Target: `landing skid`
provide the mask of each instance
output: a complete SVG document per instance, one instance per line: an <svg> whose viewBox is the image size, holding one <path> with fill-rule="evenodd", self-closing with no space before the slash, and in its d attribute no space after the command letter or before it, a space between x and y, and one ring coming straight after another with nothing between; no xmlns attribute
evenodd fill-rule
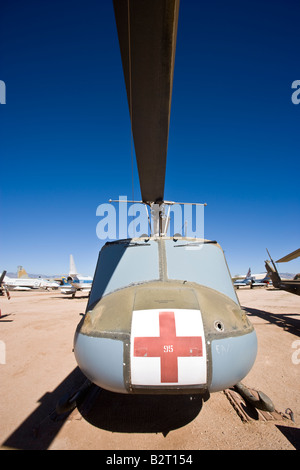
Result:
<svg viewBox="0 0 300 470"><path fill-rule="evenodd" d="M246 387L245 385L240 382L238 382L234 387L235 390L249 403L256 408L260 410L269 412L273 412L275 409L274 405L270 398L261 391L255 391Z"/></svg>
<svg viewBox="0 0 300 470"><path fill-rule="evenodd" d="M83 384L77 391L72 393L68 393L62 396L59 400L56 406L56 412L58 415L73 411L72 410L76 408L76 407L82 400L92 384L92 382L87 379Z"/></svg>

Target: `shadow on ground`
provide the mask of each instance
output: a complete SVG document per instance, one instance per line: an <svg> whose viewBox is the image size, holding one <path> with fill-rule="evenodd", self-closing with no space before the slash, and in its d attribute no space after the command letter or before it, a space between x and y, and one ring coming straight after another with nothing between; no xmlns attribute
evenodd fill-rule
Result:
<svg viewBox="0 0 300 470"><path fill-rule="evenodd" d="M251 319L251 315L261 318L264 320L276 325L291 333L297 336L300 336L300 326L299 313L291 313L287 314L279 313L274 313L258 309L246 307L241 307L244 309Z"/></svg>
<svg viewBox="0 0 300 470"><path fill-rule="evenodd" d="M78 403L78 411L84 419L92 425L111 432L128 433L161 433L165 436L172 430L179 428L187 424L195 418L201 410L203 401L201 396L195 395L130 395L113 393L102 389L92 384L81 403ZM60 415L56 414L56 405L61 397L68 393L73 393L85 382L86 378L77 366L53 392L45 394L39 401L39 405L34 412L29 415L1 445L5 449L42 450L48 449L70 415L72 411Z"/></svg>
<svg viewBox="0 0 300 470"><path fill-rule="evenodd" d="M203 401L202 396L198 395L135 395L117 394L92 386L94 387L90 394L90 403L86 407L87 399L81 408L79 405L79 412L81 412L84 418L94 426L111 432L128 433L161 433L165 436L172 430L182 427L195 419L201 410Z"/></svg>

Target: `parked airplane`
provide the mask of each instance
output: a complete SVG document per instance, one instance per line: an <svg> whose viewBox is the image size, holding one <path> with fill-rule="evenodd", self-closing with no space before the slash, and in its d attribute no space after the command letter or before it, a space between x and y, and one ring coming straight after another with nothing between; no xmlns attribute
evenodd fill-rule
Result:
<svg viewBox="0 0 300 470"><path fill-rule="evenodd" d="M1 275L0 280L0 295L2 296L7 295L8 300L10 300L10 296L9 292L7 288L4 284L3 281L6 274L6 270L4 270Z"/></svg>
<svg viewBox="0 0 300 470"><path fill-rule="evenodd" d="M3 280L3 284L10 290L18 290L23 291L40 288L49 289L55 289L59 287L59 284L56 282L46 280L42 278L30 278L25 270L22 266L18 266L18 278L11 278L5 275Z"/></svg>
<svg viewBox="0 0 300 470"><path fill-rule="evenodd" d="M68 294L73 296L71 297L75 297L76 291L80 291L84 293L89 293L91 289L93 278L89 276L83 276L78 273L75 264L74 259L72 253L70 256L70 269L68 277L62 277L63 286L61 289L61 294Z"/></svg>
<svg viewBox="0 0 300 470"><path fill-rule="evenodd" d="M293 280L286 280L281 278L276 267L275 263L272 258L268 250L267 249L268 256L269 254L270 260L265 260L265 266L271 278L274 287L300 296L300 276L298 273ZM296 258L296 257L300 256L300 249L298 249L293 252L278 260L275 262L286 262Z"/></svg>
<svg viewBox="0 0 300 470"><path fill-rule="evenodd" d="M250 267L245 277L243 278L236 278L234 281L234 286L238 288L239 286L243 286L248 285L250 284L251 276L251 270Z"/></svg>
<svg viewBox="0 0 300 470"><path fill-rule="evenodd" d="M251 272L251 268L250 267L246 275L243 279L239 279L235 278L234 283L234 285L237 289L242 286L250 286L250 288L257 287L266 287L269 283L270 279L268 273L253 274L252 276Z"/></svg>

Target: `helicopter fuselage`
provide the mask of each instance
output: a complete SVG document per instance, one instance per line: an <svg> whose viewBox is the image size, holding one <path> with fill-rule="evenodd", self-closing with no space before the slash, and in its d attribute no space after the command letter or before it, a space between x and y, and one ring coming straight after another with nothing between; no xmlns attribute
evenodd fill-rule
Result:
<svg viewBox="0 0 300 470"><path fill-rule="evenodd" d="M162 237L147 237L107 243L100 252L91 292L85 315L75 331L74 350L78 365L87 378L102 388L119 393L146 393L150 394L195 393L203 394L222 390L234 385L246 376L254 363L257 351L256 333L246 314L241 308L234 289L223 251L217 243L201 239Z"/></svg>

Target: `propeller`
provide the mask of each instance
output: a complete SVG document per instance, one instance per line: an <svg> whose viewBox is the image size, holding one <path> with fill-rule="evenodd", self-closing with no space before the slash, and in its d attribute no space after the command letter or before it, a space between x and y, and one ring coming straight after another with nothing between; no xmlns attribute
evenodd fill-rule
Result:
<svg viewBox="0 0 300 470"><path fill-rule="evenodd" d="M113 0L114 9L120 48L124 76L131 121L131 126L139 176L142 201L147 204L163 202L171 104L179 6L179 0Z"/></svg>

